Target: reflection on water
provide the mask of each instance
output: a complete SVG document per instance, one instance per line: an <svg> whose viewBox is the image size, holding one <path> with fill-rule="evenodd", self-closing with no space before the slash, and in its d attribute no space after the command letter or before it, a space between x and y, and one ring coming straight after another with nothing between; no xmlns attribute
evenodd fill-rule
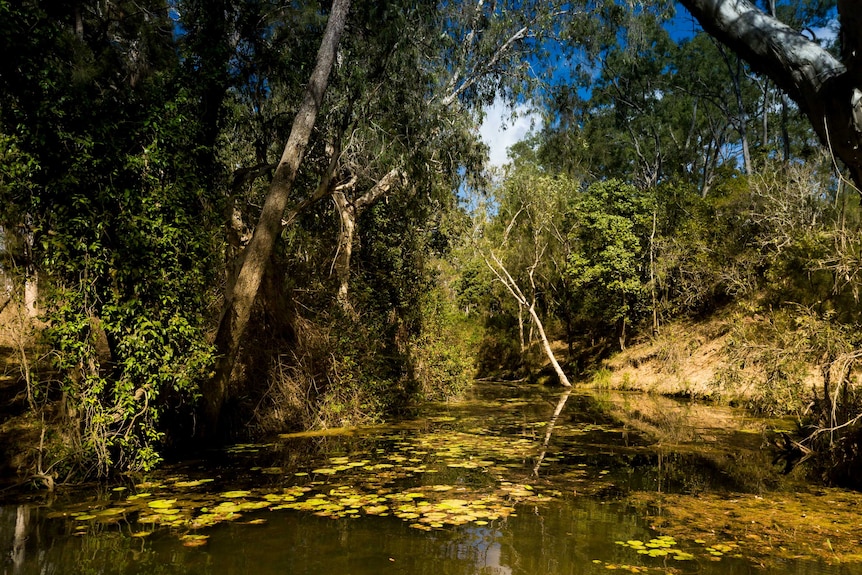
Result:
<svg viewBox="0 0 862 575"><path fill-rule="evenodd" d="M322 497L344 484L361 493L398 493L396 488L413 489L444 484L451 499L508 488L515 482L532 482L532 489L555 495L551 499L521 497L513 515L424 530L427 525L396 517L402 498L391 504L393 514L378 516L359 512L336 519L297 509L247 511L240 519L195 530L209 536L204 546L186 547L178 535L189 528L156 525L143 534L138 521L143 513L128 507L111 521L81 521L57 515L80 508L82 504L0 506L0 575L104 574L225 575L313 574L520 575L595 574L611 572L705 574L789 573L793 575L862 573L860 563L827 565L823 560L753 560L746 556L742 533L717 532L707 541L652 530L645 514L630 507L620 495L632 490L713 493L728 489L733 473L691 453L665 452L612 419L590 397L486 385L466 403L433 407L434 416L382 433L356 437L291 439L281 448L235 450L217 463L186 465L167 470L164 478L184 476L192 468L214 482L196 486L197 508L205 507L205 493L244 488L257 498L298 483ZM331 460L356 461L362 458L375 462L415 459L410 469L424 468L422 473L403 473L388 463L369 474L361 465L338 473L306 476L304 472ZM674 553L665 553L648 542L659 535L675 536ZM114 499L110 504L88 494L91 509L121 504L127 493L108 491ZM724 554L711 546L730 543ZM170 479L164 479L159 488L170 489Z"/></svg>

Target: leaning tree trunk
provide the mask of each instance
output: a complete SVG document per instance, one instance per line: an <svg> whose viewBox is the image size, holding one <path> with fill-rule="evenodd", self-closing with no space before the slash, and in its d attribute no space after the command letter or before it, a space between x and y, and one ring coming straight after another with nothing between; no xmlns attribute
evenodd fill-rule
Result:
<svg viewBox="0 0 862 575"><path fill-rule="evenodd" d="M682 4L695 16L706 31L724 43L751 65L753 69L769 77L797 103L800 109L808 118L822 143L847 166L856 186L862 188L862 76L862 12L854 0L838 0L838 9L842 27L842 62L815 42L774 18L764 13L748 0L681 0Z"/></svg>
<svg viewBox="0 0 862 575"><path fill-rule="evenodd" d="M351 0L334 0L316 61L279 164L273 179L252 238L246 248L243 262L232 291L228 293L215 341L219 355L214 376L203 386L204 422L203 434L210 435L216 433L227 393L228 385L237 355L263 275L268 264L276 241L280 234L283 216L296 175L303 158L327 85L340 37L344 29Z"/></svg>

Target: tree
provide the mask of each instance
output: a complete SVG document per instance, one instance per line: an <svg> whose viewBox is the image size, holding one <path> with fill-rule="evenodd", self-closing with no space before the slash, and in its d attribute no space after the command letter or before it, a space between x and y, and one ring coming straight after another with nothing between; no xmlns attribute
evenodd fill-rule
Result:
<svg viewBox="0 0 862 575"><path fill-rule="evenodd" d="M568 260L567 272L582 298L581 310L595 324L613 326L617 334L621 350L625 349L628 325L642 313L647 293L649 271L644 264L652 227L654 204L652 196L616 179L594 183L582 194L574 198L568 217L571 223L568 233L574 246Z"/></svg>
<svg viewBox="0 0 862 575"><path fill-rule="evenodd" d="M482 231L482 242L477 246L488 268L518 305L518 322L522 353L533 344L532 327L529 338L525 338L523 312L527 312L531 325L536 329L542 349L552 366L561 384L565 387L572 386L554 354L540 312L550 307L547 302L557 270L554 264L560 258L560 245L564 238L555 223L556 216L563 211L567 197L573 194L577 183L565 177L550 177L538 171L534 164L522 159L510 165L496 198L495 214L490 225L482 225L483 214L479 212L477 225Z"/></svg>
<svg viewBox="0 0 862 575"><path fill-rule="evenodd" d="M351 35L351 55L357 69L368 70L352 88L357 98L356 106L369 111L354 120L346 152L336 169L344 182L331 193L340 225L333 268L338 279L337 302L349 313L355 313L347 295L354 239L359 238L360 215L378 202L399 192L421 188L434 180L447 179L459 187L452 175L462 170L473 177L481 171L474 134L465 129L464 121L472 110L503 92L518 94L530 90L534 80L526 63L542 43L554 38L560 18L568 12L557 2L510 3L481 1L434 6L444 11L430 18L425 10L401 10L409 14L388 23L391 28L411 30L412 43L383 29L360 38ZM416 71L429 67L433 73L423 79ZM393 3L390 13L400 9Z"/></svg>
<svg viewBox="0 0 862 575"><path fill-rule="evenodd" d="M862 19L856 4L850 0L839 0L837 4L841 28L841 51L839 59L819 44L775 18L764 13L748 0L682 0L682 4L694 15L706 30L751 64L753 68L771 79L794 100L808 119L823 144L845 164L856 187L862 188L862 67L862 36L859 32Z"/></svg>
<svg viewBox="0 0 862 575"><path fill-rule="evenodd" d="M251 314L251 309L281 229L282 221L296 174L302 161L325 92L341 34L345 26L351 0L334 0L314 68L270 188L255 231L245 251L243 262L233 289L227 297L215 342L220 354L214 375L203 390L207 433L215 434L236 357Z"/></svg>

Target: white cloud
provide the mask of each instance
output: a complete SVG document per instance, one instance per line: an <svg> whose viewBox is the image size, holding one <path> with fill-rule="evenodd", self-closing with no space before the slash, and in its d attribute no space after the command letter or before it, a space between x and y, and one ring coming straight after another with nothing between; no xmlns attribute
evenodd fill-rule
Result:
<svg viewBox="0 0 862 575"><path fill-rule="evenodd" d="M531 110L530 106L523 104L516 106L513 111L499 96L491 106L485 108L483 121L479 128L480 136L489 147L489 166L496 167L502 166L508 162L508 150L512 145L525 139L531 131L541 130L542 120L539 114Z"/></svg>
<svg viewBox="0 0 862 575"><path fill-rule="evenodd" d="M832 46L837 45L839 25L837 19L833 19L825 26L808 29L802 33L807 37L810 37L812 32L820 45L827 48Z"/></svg>

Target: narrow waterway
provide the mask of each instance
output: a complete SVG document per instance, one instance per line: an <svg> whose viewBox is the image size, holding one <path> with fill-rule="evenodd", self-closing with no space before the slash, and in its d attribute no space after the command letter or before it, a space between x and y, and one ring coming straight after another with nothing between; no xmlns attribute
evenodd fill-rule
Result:
<svg viewBox="0 0 862 575"><path fill-rule="evenodd" d="M762 445L771 423L734 410L626 394L560 394L557 390L487 383L478 385L464 402L430 405L415 418L387 427L282 436L262 445L237 445L123 484L0 506L0 574L120 574L483 574L722 573L862 574L858 548L862 534L861 497L854 493L817 488L783 476Z"/></svg>

